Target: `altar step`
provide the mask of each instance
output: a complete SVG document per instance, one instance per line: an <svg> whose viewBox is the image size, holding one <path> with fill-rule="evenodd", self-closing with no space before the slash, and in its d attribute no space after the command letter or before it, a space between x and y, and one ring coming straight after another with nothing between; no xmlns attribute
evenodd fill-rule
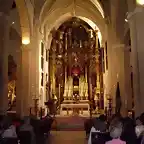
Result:
<svg viewBox="0 0 144 144"><path fill-rule="evenodd" d="M72 116L71 116L67 117L56 117L52 127L52 130L63 131L84 131L84 123L89 117Z"/></svg>

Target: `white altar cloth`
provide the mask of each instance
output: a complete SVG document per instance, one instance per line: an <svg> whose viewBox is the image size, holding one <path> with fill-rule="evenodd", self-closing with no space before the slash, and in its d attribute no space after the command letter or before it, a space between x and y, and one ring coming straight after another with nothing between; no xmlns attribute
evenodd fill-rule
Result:
<svg viewBox="0 0 144 144"><path fill-rule="evenodd" d="M70 109L77 108L82 108L80 109L85 108L87 108L88 112L90 108L89 104L79 103L81 104L61 104L61 110L62 112L63 108L72 108Z"/></svg>

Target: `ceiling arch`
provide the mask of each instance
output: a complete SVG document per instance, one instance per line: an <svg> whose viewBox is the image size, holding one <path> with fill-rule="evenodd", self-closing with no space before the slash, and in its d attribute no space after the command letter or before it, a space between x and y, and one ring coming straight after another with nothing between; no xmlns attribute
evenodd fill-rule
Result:
<svg viewBox="0 0 144 144"><path fill-rule="evenodd" d="M28 14L27 2L26 4L25 0L21 0L20 2L20 0L16 0L16 4L19 14L21 27L22 39L23 44L26 39L28 43L28 40L30 43L30 34L31 36L30 28L29 13Z"/></svg>
<svg viewBox="0 0 144 144"><path fill-rule="evenodd" d="M53 28L57 29L59 26L70 18L74 16L73 15L70 11L69 9L70 7L66 9L61 9L57 10L49 15L47 18L45 23L47 31L47 33L48 35ZM75 16L80 18L84 20L84 21L88 23L90 21L94 24L98 27L103 37L105 30L105 23L104 19L101 18L103 17L95 17L97 16L93 13L86 10L88 9L84 8L78 7L77 6ZM87 21L88 19L89 21Z"/></svg>
<svg viewBox="0 0 144 144"><path fill-rule="evenodd" d="M69 12L70 13L66 13L62 15L61 16L57 15L58 19L57 20L53 20L53 22L50 22L50 23L46 25L47 32L46 34L47 48L50 49L52 39L52 35L51 31L54 29L57 30L62 24L74 16ZM79 13L79 15L75 16L81 19L87 23L94 29L99 30L98 34L101 42L102 42L102 34L99 28L94 22L95 21L93 21L86 16L88 15L83 14L83 15ZM101 31L104 32L104 30Z"/></svg>
<svg viewBox="0 0 144 144"><path fill-rule="evenodd" d="M44 21L45 13L47 13L47 11L51 12L53 10L53 6L58 4L58 7L57 6L54 8L58 8L59 6L64 5L65 2L67 5L71 4L76 5L77 3L82 4L80 3L85 3L90 2L95 8L96 9L97 9L99 13L100 13L103 18L104 18L104 11L99 1L97 0L89 0L85 1L81 0L68 0L70 1L66 0L62 0L64 1L58 0L49 0L45 1L45 2L40 13L40 17L39 18L42 23L43 19Z"/></svg>

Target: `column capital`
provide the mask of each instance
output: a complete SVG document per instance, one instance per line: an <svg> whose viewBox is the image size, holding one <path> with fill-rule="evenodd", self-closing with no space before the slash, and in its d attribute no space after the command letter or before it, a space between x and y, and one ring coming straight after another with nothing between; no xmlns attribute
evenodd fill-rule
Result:
<svg viewBox="0 0 144 144"><path fill-rule="evenodd" d="M117 45L113 45L112 48L114 50L123 49L125 51L129 51L131 47L129 46L124 45L126 44L115 44Z"/></svg>
<svg viewBox="0 0 144 144"><path fill-rule="evenodd" d="M114 49L119 49L126 46L124 45L126 44L115 44L111 47Z"/></svg>
<svg viewBox="0 0 144 144"><path fill-rule="evenodd" d="M138 13L140 13L144 11L144 7L140 6L137 6L134 10L134 11L128 13L127 18L129 20L131 20L132 17Z"/></svg>

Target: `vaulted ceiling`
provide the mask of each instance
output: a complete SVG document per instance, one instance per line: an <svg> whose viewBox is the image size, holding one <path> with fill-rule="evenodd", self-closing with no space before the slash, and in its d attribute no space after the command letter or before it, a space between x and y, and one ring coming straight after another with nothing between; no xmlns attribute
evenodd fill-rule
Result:
<svg viewBox="0 0 144 144"><path fill-rule="evenodd" d="M88 23L90 21L97 25L97 26L103 34L104 33L105 23L105 18L104 20L105 15L104 12L103 7L99 1L97 0L47 0L43 5L40 12L39 19L39 20L41 24L41 30L43 34L44 32L44 28L46 28L48 32L48 33L54 28L56 28L57 29L61 24L69 19L69 18L74 17L78 17L82 19Z"/></svg>

